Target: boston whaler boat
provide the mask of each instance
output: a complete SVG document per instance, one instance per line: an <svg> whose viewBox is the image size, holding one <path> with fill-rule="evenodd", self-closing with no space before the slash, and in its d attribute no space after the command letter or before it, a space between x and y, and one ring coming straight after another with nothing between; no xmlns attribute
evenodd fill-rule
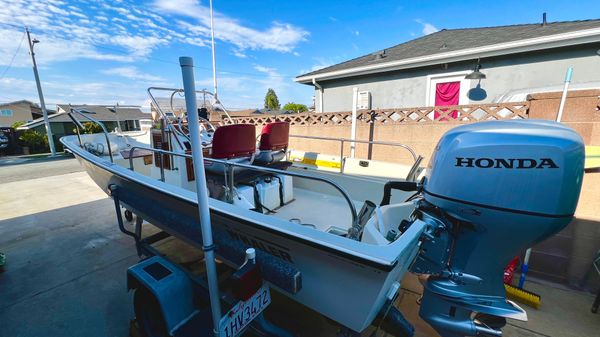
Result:
<svg viewBox="0 0 600 337"><path fill-rule="evenodd" d="M424 178L417 183L419 159L402 179L387 180L383 178L298 168L289 161L289 125L282 121L266 125L257 137L255 125L231 124L216 127L204 118L200 123L203 156L213 235L218 258L236 269L245 262L247 248L254 248L261 276L271 288L331 319L350 331L362 332L379 316L385 323L381 328L396 336L412 335L413 329L392 304L400 287L399 282L407 271L429 275L419 314L443 336L501 335L504 317L526 320L525 311L506 299L502 279L503 267L520 251L563 229L573 217L583 177L584 148L581 138L572 130L558 123L531 120L483 122L459 126L442 137L431 159ZM110 133L87 112L75 108L69 113L75 123L82 118L100 124L104 134L66 136L60 140L77 158L97 185L115 199L115 203L164 231L163 236L171 235L199 248L203 247L199 217L190 132L197 113L206 117L204 109L176 114L163 113L151 94L161 118L146 137ZM130 274L130 287L148 287L160 304L168 334L175 335L190 319L196 304L169 306L165 293L143 276ZM141 242L141 221L137 222L135 233L123 229L120 211L118 215L120 228ZM146 271L157 281L169 279L146 264ZM231 331L221 331L221 335L234 335Z"/></svg>

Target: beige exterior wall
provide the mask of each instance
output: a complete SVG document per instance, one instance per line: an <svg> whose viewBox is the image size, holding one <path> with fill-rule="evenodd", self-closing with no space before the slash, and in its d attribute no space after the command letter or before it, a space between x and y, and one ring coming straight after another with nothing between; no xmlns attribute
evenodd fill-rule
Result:
<svg viewBox="0 0 600 337"><path fill-rule="evenodd" d="M591 261L600 247L600 171L585 172L582 189L575 219L560 233L535 247L529 269L535 275L556 281L578 284L583 280L586 285L592 285L598 282L598 277L593 275L587 280L583 279L591 266ZM437 143L445 132L464 123L447 121L440 122L375 124L373 140L404 143L414 149L416 153L425 156L424 164L428 163ZM571 127L581 135L586 145L600 146L600 91L596 90L570 92L566 103L562 122ZM555 120L560 100L560 93L550 93L530 96L529 118ZM347 138L351 138L351 124L340 125L291 125L290 134L313 136ZM291 148L335 155L340 155L340 146L338 142L327 142L295 138L290 138ZM377 159L408 164L412 163L412 158L406 150L385 146L373 146L373 159ZM357 126L357 139L369 140L369 125L360 121ZM356 144L356 157L367 158L367 146L363 144ZM350 144L344 146L344 155L350 155Z"/></svg>
<svg viewBox="0 0 600 337"><path fill-rule="evenodd" d="M4 116L0 113L0 126L5 127L9 127L16 122L20 121L24 121L28 122L33 120L31 108L30 104L26 102L19 102L21 103L4 105L0 106L0 110L12 110L12 116Z"/></svg>
<svg viewBox="0 0 600 337"><path fill-rule="evenodd" d="M504 94L513 90L561 85L563 83L566 70L570 67L574 68L573 83L600 82L600 57L597 53L598 44L556 49L482 59L482 71L488 77L480 81L466 79L468 87L474 88L479 84L485 96L474 96L458 104L493 103ZM371 91L372 109L384 109L400 107L416 107L429 105L429 89L431 77L458 74L463 76L474 68L475 60L399 71L391 71L377 74L331 80L317 81L324 89L323 98L324 112L351 111L353 91L356 86L360 91ZM315 87L316 107L320 106L321 95Z"/></svg>

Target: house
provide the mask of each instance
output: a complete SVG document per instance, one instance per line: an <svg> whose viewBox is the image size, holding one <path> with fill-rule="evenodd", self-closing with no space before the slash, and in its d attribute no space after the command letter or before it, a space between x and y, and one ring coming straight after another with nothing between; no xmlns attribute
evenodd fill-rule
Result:
<svg viewBox="0 0 600 337"><path fill-rule="evenodd" d="M121 131L133 131L140 130L140 120L147 120L151 118L150 114L142 112L140 106L124 106L117 109L113 106L97 105L79 105L71 107L89 112L90 117L103 123L109 132L116 129L119 124ZM55 144L58 150L62 150L62 146L58 140L65 135L75 134L75 126L67 113L70 109L68 104L57 104L56 114L50 115L48 117ZM17 130L34 130L45 134L45 126L43 118L38 118L18 128ZM88 122L88 120L76 114L75 118L82 123Z"/></svg>
<svg viewBox="0 0 600 337"><path fill-rule="evenodd" d="M573 83L577 86L600 81L600 20L589 20L546 23L545 16L542 23L463 29L446 29L367 55L298 76L295 80L300 83L314 86L317 112L351 111L353 96L353 88L358 88L358 106L365 109L434 106L494 102L512 90L562 85L568 67L574 68Z"/></svg>
<svg viewBox="0 0 600 337"><path fill-rule="evenodd" d="M0 103L0 127L8 127L12 126L15 122L29 122L34 120L34 119L42 117L42 111L40 107L36 104L30 101L26 100L21 100L7 103ZM48 110L49 115L55 111Z"/></svg>

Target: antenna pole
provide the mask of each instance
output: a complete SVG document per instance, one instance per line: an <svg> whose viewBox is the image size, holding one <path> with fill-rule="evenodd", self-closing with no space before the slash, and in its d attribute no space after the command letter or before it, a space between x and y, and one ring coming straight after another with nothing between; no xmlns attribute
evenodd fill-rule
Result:
<svg viewBox="0 0 600 337"><path fill-rule="evenodd" d="M29 48L33 66L33 70L40 102L40 106L42 111L48 142L49 147L51 152L51 156L56 156L56 152L51 129L48 118L48 114L46 108L43 94L34 53L34 44L40 41L36 40L32 41L30 35L29 29L26 26L26 33L28 38Z"/></svg>
<svg viewBox="0 0 600 337"><path fill-rule="evenodd" d="M221 319L221 312L218 279L215 260L215 247L213 239L207 188L205 174L202 143L200 137L200 132L194 76L193 61L191 57L180 57L179 59L182 72L183 84L185 95L186 108L188 113L189 124L189 130L192 146L192 153L193 165L195 177L198 208L203 245L204 257L207 273L208 286L213 326L213 332L215 336L219 336L219 323Z"/></svg>
<svg viewBox="0 0 600 337"><path fill-rule="evenodd" d="M212 0L210 0L210 19L211 35L211 39L212 61L213 74L214 96L217 101L218 99L217 83L216 70L216 62L215 51L214 32L213 13L213 9Z"/></svg>

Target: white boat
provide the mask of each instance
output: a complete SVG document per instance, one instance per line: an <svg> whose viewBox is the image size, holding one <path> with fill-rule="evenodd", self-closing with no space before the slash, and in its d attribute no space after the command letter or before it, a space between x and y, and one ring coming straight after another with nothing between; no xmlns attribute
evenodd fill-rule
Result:
<svg viewBox="0 0 600 337"><path fill-rule="evenodd" d="M415 272L436 275L427 283L421 315L445 337L485 333L499 335L499 327L490 327L480 320L473 320L474 313L524 319L524 311L505 299L501 279L503 267L519 250L563 228L572 216L581 184L578 168L582 147L575 133L564 127L531 121L492 122L460 127L443 138L433 159L424 185L398 178L394 182L378 177L296 167L286 160L289 127L284 123L273 123L264 128L257 147L254 125L235 124L214 128L205 120L203 138L211 219L218 257L235 267L243 263L245 248L254 247L265 279L277 291L356 332L364 331L395 296L401 279L410 268ZM121 205L166 232L199 248L202 244L189 142L185 132L185 123L162 113L160 127L150 130L146 138L110 133L62 137L61 141L77 158L97 185L119 201ZM553 172L571 187L564 189L544 185L545 177L536 178L513 168L517 159L505 159L507 151L518 147L521 156L552 158L562 168ZM557 201L546 207L520 195L508 197L524 177L531 183L530 194L542 187L545 197ZM521 222L519 216L535 225L521 233L521 239L511 238ZM73 110L70 115L94 119L82 111ZM455 178L459 173L466 177L467 186ZM417 166L410 169L409 177L416 178ZM511 239L505 249L495 243ZM462 237L461 231L472 231L465 223L476 229ZM485 171L498 164L497 170ZM525 137L527 145L520 148Z"/></svg>
<svg viewBox="0 0 600 337"><path fill-rule="evenodd" d="M418 250L418 244L424 225L414 225L396 239L387 240L385 235L403 219L408 218L414 209L414 201L403 202L415 192L394 193L391 204L380 207L380 216L389 226L378 225L374 218L366 225L361 239L348 239L349 230L360 222L357 210L367 200L378 202L382 197L387 179L294 167L284 160L287 149L287 123L275 123L263 139L271 139L271 143L259 143L259 148L272 148L256 152L255 126L249 125L225 125L205 135L213 141L208 147L214 158L205 160L211 197L210 205L218 256L236 266L242 262L225 249L224 242L238 242L245 247L252 246L261 250L278 266L291 270L294 278L277 277L267 273L265 277L275 288L299 302L356 331L361 331L369 326L382 307L390 290L408 269ZM118 187L121 204L155 226L197 247L201 247L200 230L198 225L197 203L187 140L177 124L165 114L163 130L157 129L149 131L154 147L147 145L148 135L100 134L63 137L61 141L77 158L97 185L108 193L110 184ZM74 115L94 118L82 111L74 111ZM157 147L168 143L170 151L165 152ZM262 157L273 157L277 160L271 162ZM159 168L161 157L165 164ZM264 164L256 165L259 160Z"/></svg>

